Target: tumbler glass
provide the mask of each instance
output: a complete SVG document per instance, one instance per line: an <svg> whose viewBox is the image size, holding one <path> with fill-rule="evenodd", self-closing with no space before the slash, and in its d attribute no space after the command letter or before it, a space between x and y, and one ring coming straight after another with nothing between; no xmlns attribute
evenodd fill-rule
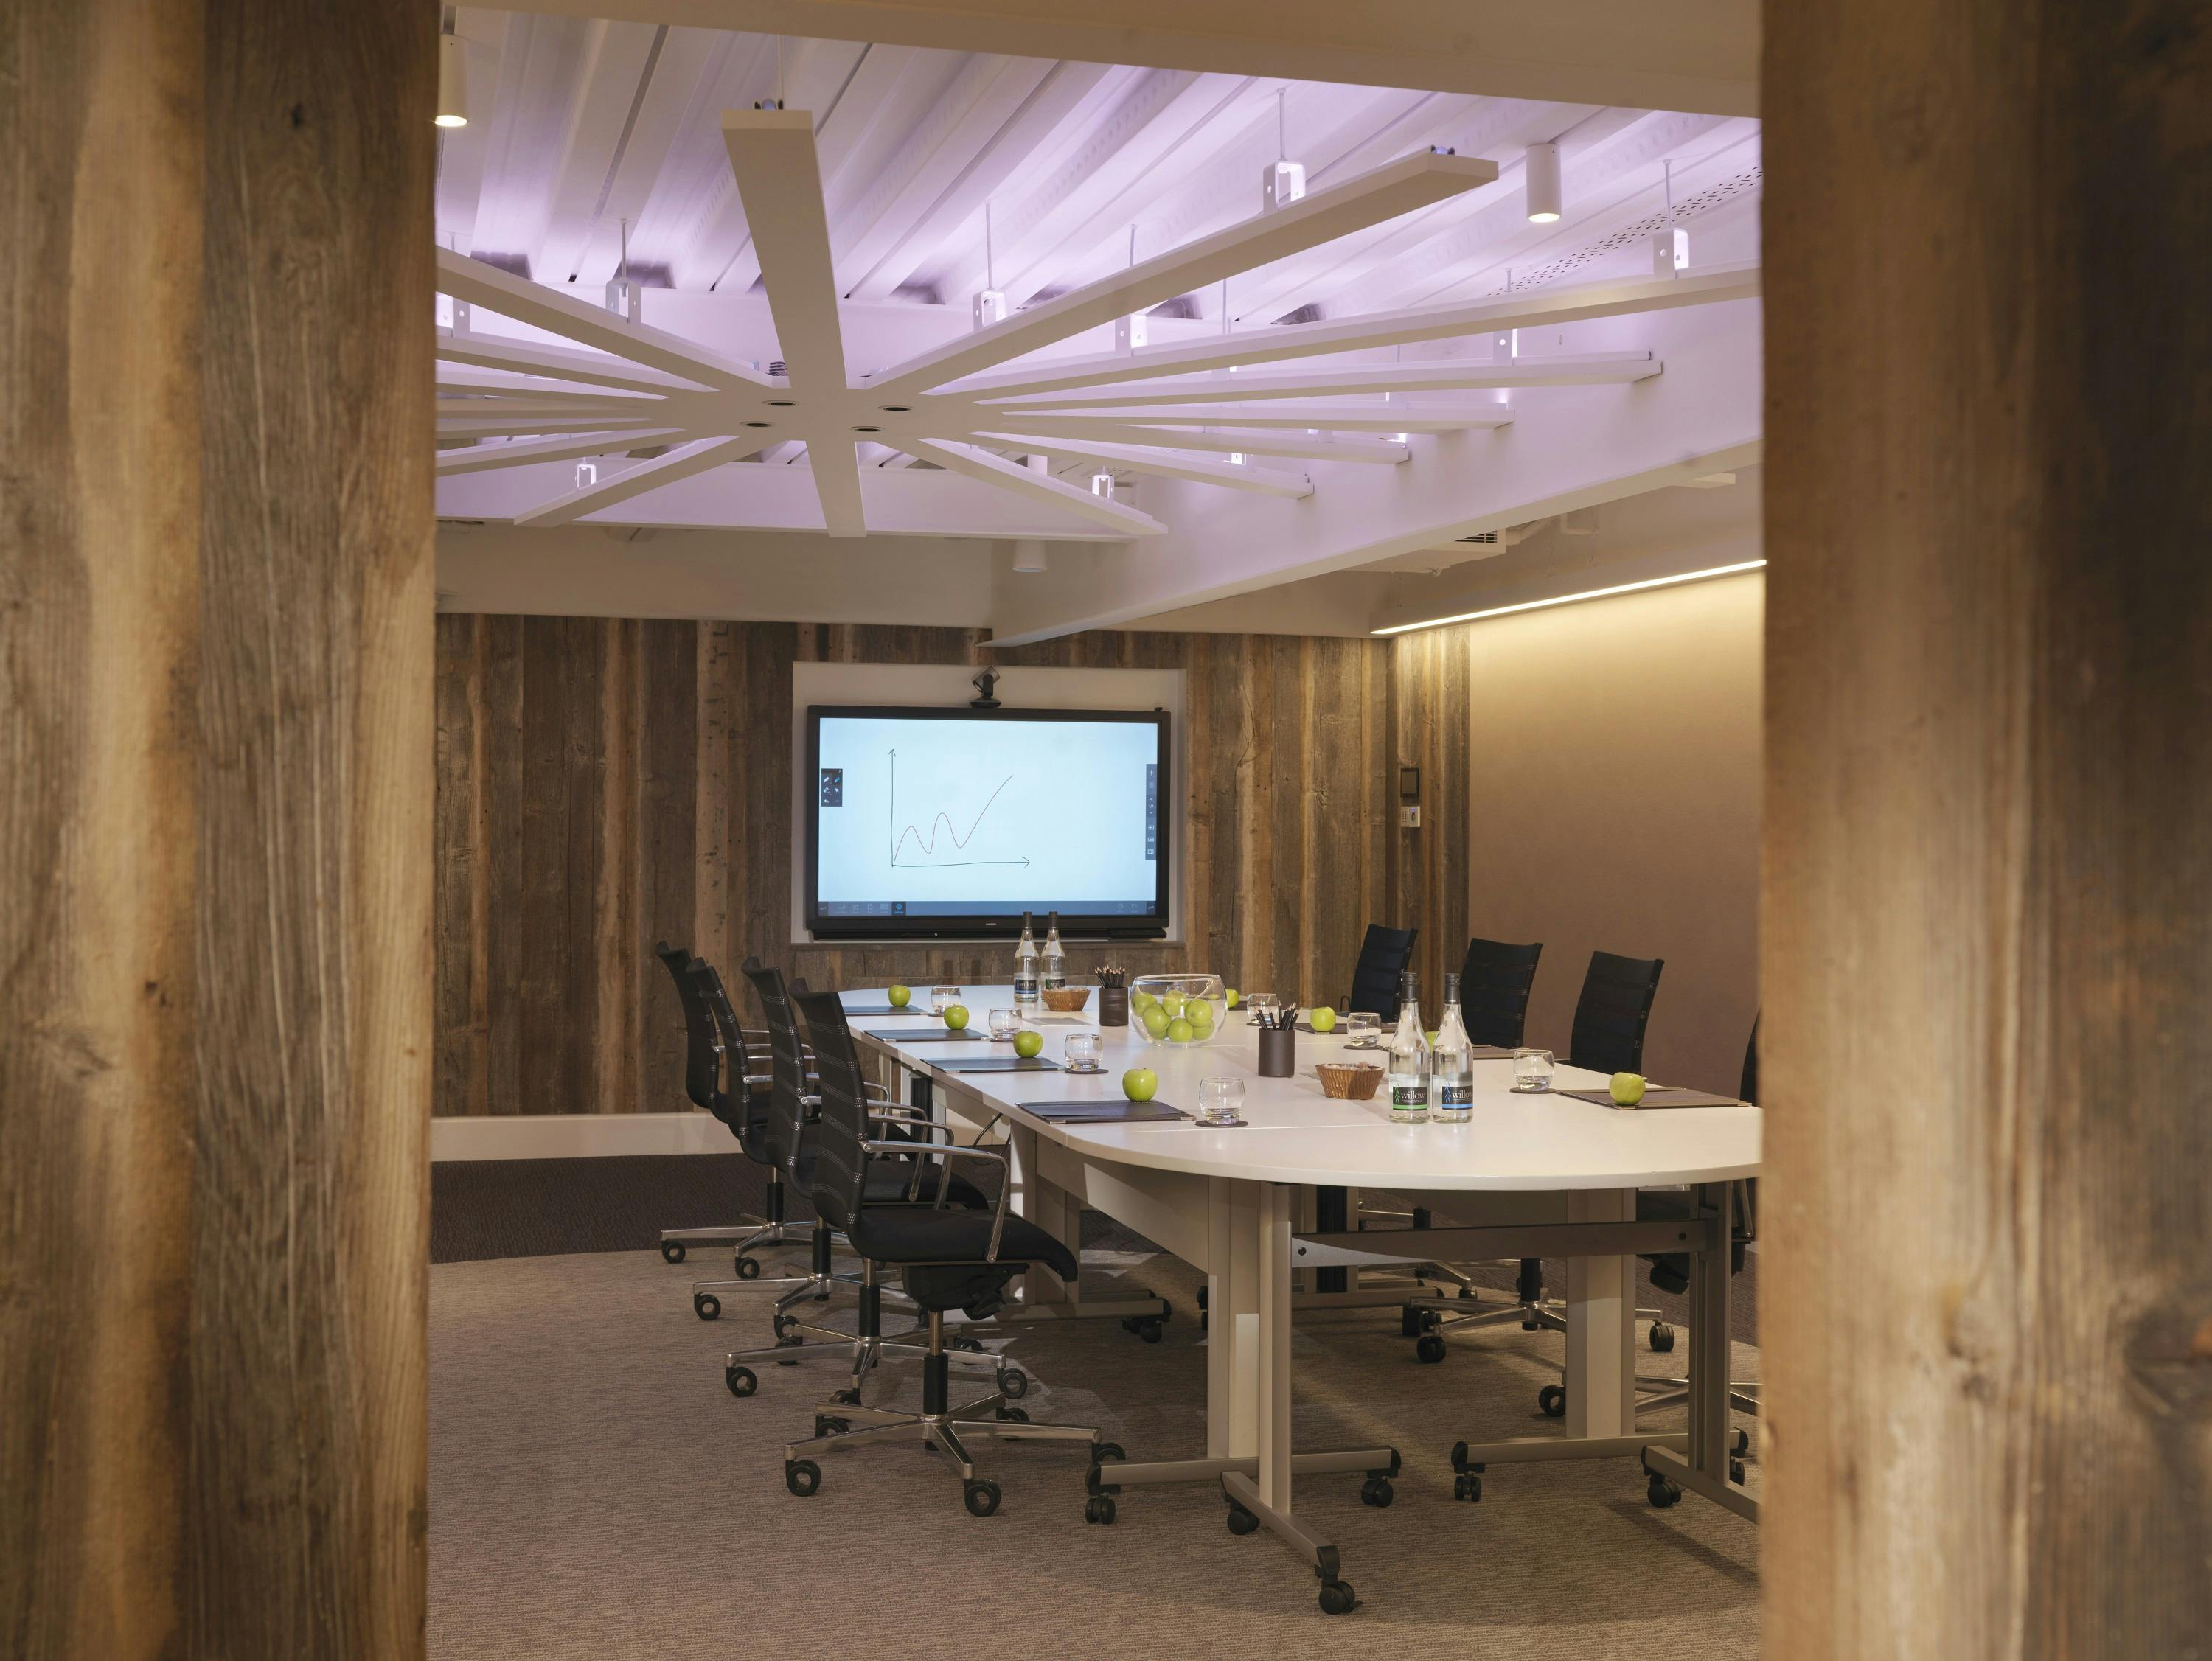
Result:
<svg viewBox="0 0 2212 1661"><path fill-rule="evenodd" d="M1510 1088L1518 1093L1545 1093L1552 1088L1554 1064L1553 1053L1547 1050L1529 1048L1516 1049L1513 1059L1514 1082Z"/></svg>

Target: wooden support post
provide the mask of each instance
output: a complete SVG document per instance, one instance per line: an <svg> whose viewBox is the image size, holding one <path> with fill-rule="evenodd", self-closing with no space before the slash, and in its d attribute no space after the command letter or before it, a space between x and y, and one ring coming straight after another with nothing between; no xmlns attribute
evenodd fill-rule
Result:
<svg viewBox="0 0 2212 1661"><path fill-rule="evenodd" d="M2212 202L2205 161L2212 71L2205 6L2094 8L1941 0L1774 0L1765 7L1768 642L1762 1060L1770 1128L1761 1278L1768 1465L1764 1645L1773 1658L2179 1656L2203 1650L2212 1620L2212 312L2203 304Z"/></svg>
<svg viewBox="0 0 2212 1661"><path fill-rule="evenodd" d="M424 1642L427 1123L429 1106L432 578L430 243L435 9L301 8L273 0L25 0L0 27L9 88L0 102L0 1634L23 1657L419 1657Z"/></svg>

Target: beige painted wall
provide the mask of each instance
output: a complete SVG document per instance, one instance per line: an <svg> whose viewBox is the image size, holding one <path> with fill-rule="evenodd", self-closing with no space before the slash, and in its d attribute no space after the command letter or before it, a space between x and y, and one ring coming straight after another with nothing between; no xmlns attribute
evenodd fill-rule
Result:
<svg viewBox="0 0 2212 1661"><path fill-rule="evenodd" d="M1763 575L1755 573L1462 626L1470 671L1470 931L1495 939L1545 943L1529 1011L1528 1041L1565 1052L1575 1001L1593 949L1666 959L1647 1039L1645 1068L1657 1080L1734 1092L1757 1002Z"/></svg>

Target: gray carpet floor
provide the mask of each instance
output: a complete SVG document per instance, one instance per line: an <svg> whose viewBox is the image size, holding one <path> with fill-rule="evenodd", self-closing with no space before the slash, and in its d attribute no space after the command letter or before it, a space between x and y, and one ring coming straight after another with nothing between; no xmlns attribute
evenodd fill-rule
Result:
<svg viewBox="0 0 2212 1661"><path fill-rule="evenodd" d="M823 1492L801 1500L783 1488L781 1441L811 1431L812 1403L842 1379L829 1364L763 1369L758 1395L733 1399L720 1377L725 1349L761 1340L769 1293L732 1293L720 1323L696 1321L687 1296L695 1263L672 1269L648 1251L445 1263L432 1268L429 1648L441 1659L680 1657L1080 1658L1278 1656L1347 1643L1392 1657L1726 1661L1757 1652L1757 1530L1693 1496L1664 1513L1649 1508L1633 1459L1492 1468L1481 1504L1454 1504L1446 1451L1453 1440L1546 1433L1534 1397L1557 1373L1563 1340L1511 1326L1455 1336L1444 1365L1417 1365L1392 1312L1312 1317L1296 1335L1297 1441L1304 1448L1389 1441L1407 1460L1392 1507L1363 1507L1357 1477L1307 1479L1297 1507L1336 1539L1363 1606L1340 1620L1318 1614L1310 1572L1268 1535L1232 1537L1211 1485L1125 1490L1115 1526L1083 1522L1082 1456L1063 1446L983 1445L977 1458L1006 1494L998 1516L969 1518L947 1465L915 1446L876 1447L825 1460ZM1191 1270L1162 1254L1119 1251L1086 1258L1087 1289L1139 1282L1170 1297L1177 1311L1164 1343L1148 1347L1107 1320L994 1342L1037 1380L1024 1405L1037 1418L1101 1424L1139 1458L1200 1452L1205 1361ZM918 1406L917 1370L900 1366L870 1396ZM1757 1349L1737 1344L1738 1376L1757 1377ZM1644 1367L1679 1373L1686 1346ZM1680 1428L1678 1412L1647 1415L1647 1428Z"/></svg>

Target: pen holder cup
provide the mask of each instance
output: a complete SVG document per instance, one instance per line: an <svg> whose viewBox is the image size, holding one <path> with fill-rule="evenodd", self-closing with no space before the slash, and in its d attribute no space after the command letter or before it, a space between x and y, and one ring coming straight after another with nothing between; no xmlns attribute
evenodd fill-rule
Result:
<svg viewBox="0 0 2212 1661"><path fill-rule="evenodd" d="M1257 1070L1260 1076L1266 1077L1287 1078L1294 1076L1296 1028L1262 1028L1258 1034Z"/></svg>
<svg viewBox="0 0 2212 1661"><path fill-rule="evenodd" d="M1098 993L1097 1023L1102 1028L1127 1028L1129 1016L1128 992L1125 987L1101 987Z"/></svg>

